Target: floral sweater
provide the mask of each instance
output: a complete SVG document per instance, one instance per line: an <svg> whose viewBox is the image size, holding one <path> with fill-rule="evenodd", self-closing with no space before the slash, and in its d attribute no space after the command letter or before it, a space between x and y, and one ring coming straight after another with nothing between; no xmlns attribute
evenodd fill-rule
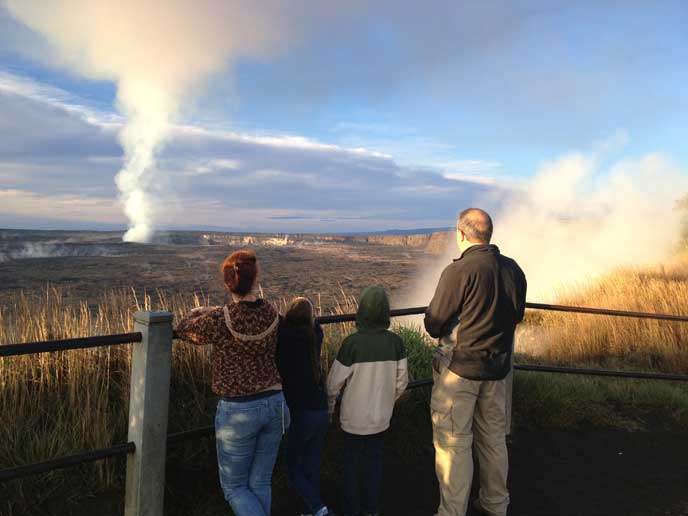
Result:
<svg viewBox="0 0 688 516"><path fill-rule="evenodd" d="M244 396L268 390L281 388L281 380L276 363L277 336L279 317L277 310L267 301L260 299L254 302L238 302L219 307L209 307L194 310L179 322L176 330L179 338L197 345L212 345L212 388L217 395L225 397L235 397Z"/></svg>

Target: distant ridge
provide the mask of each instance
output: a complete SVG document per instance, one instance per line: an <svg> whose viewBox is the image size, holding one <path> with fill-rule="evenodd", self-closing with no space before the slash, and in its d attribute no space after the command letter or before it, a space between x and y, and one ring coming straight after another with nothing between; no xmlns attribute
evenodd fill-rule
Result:
<svg viewBox="0 0 688 516"><path fill-rule="evenodd" d="M184 227L162 227L155 231L159 234L190 232L202 233L208 232L255 235L275 235L298 234L345 236L396 236L419 235L453 231L452 227L423 228L407 229L393 229L377 231L337 232L307 231L282 231L252 230L244 228L232 228L230 227L193 225ZM28 232L83 233L123 233L127 229L116 226L91 227L87 225L83 227L54 227L46 226L23 228L10 226L0 228L0 231Z"/></svg>
<svg viewBox="0 0 688 516"><path fill-rule="evenodd" d="M435 228L398 229L394 229L381 231L359 232L344 232L326 233L328 234L344 236L382 236L389 235L393 236L404 235L411 235L428 234L453 231L453 227L437 227Z"/></svg>

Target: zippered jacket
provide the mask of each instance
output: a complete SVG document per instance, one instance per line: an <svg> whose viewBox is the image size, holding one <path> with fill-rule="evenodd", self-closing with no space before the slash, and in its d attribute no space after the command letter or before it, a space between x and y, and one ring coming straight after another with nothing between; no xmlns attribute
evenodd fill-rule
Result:
<svg viewBox="0 0 688 516"><path fill-rule="evenodd" d="M431 336L440 339L440 349L446 358L446 364L453 373L471 380L501 380L510 372L515 327L524 317L527 285L524 273L514 260L502 255L496 245L476 245L469 248L443 271L433 298L425 314L425 328Z"/></svg>
<svg viewBox="0 0 688 516"><path fill-rule="evenodd" d="M357 331L345 339L330 370L327 383L330 412L333 412L337 397L343 388L340 416L341 427L346 432L359 435L367 435L379 433L389 428L395 402L405 390L408 384L408 370L406 350L402 340L399 336L388 330L390 323L390 310L388 298L382 287L373 286L365 289L360 300L356 321Z"/></svg>

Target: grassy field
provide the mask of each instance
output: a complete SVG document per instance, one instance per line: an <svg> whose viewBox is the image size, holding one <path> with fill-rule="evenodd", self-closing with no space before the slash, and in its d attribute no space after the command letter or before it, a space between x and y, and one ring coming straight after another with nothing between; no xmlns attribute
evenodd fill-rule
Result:
<svg viewBox="0 0 688 516"><path fill-rule="evenodd" d="M129 345L0 359L0 468L103 447L125 441L130 359ZM601 427L634 430L685 428L688 423L688 389L683 385L654 382L592 378L523 372L516 375L514 393L514 428L554 428ZM517 363L552 363L682 373L688 372L688 324L530 311L517 339ZM139 297L131 290L113 290L94 303L77 305L64 303L59 289L47 289L41 298L18 294L0 310L0 342L10 343L132 331L134 311L142 309L169 309L177 318L192 308L218 300L157 294ZM565 304L688 315L688 260L657 269L619 271L593 285L563 293L558 301ZM121 486L124 461L117 459L82 466L0 486L0 514L41 513L46 503L67 503ZM210 350L177 342L174 347L169 432L212 424L215 399L210 389ZM407 395L398 407L397 416L406 426L404 438L392 438L393 446L406 447L411 454L417 449L412 439L414 425L426 424L426 391ZM418 327L397 327L408 347L411 373L415 379L430 376L431 342ZM323 362L331 363L343 337L352 330L352 324L327 325ZM192 460L200 452L192 446L185 446L170 453L170 462ZM355 311L355 299L343 292L336 312Z"/></svg>

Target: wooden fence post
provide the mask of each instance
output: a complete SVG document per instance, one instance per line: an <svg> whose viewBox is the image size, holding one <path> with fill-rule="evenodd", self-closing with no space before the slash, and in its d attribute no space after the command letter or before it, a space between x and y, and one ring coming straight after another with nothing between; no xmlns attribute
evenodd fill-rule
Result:
<svg viewBox="0 0 688 516"><path fill-rule="evenodd" d="M134 344L132 353L128 440L135 443L136 449L134 453L128 455L127 462L125 504L125 516L162 516L164 504L166 449L172 348L172 312L136 312L135 317L135 331L142 333L142 342Z"/></svg>

